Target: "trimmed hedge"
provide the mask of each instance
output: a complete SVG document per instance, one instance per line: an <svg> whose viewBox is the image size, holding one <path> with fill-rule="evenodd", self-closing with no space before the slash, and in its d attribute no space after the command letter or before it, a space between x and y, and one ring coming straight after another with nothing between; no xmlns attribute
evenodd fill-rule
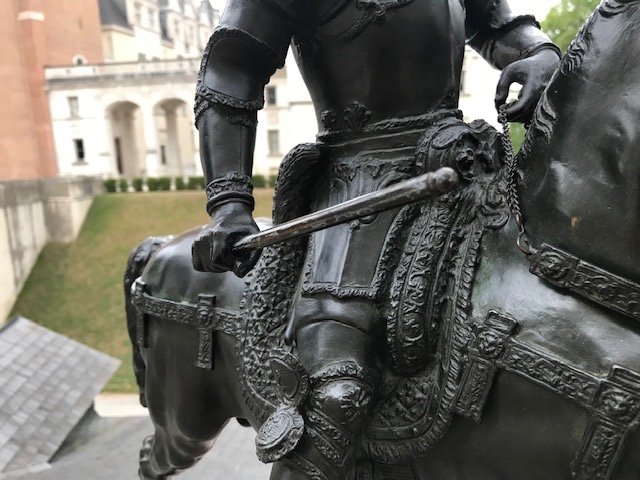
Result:
<svg viewBox="0 0 640 480"><path fill-rule="evenodd" d="M143 187L144 183L143 179L139 177L132 179L132 186L134 190L134 191L139 192L143 191Z"/></svg>
<svg viewBox="0 0 640 480"><path fill-rule="evenodd" d="M255 174L252 178L253 182L255 188L262 188L266 187L267 181L264 175L259 174Z"/></svg>
<svg viewBox="0 0 640 480"><path fill-rule="evenodd" d="M169 191L171 187L171 177L151 177L147 179L147 184L149 191Z"/></svg>
<svg viewBox="0 0 640 480"><path fill-rule="evenodd" d="M119 191L123 193L124 193L128 192L128 188L129 184L128 185L128 180L123 178L124 179L119 179L118 183Z"/></svg>
<svg viewBox="0 0 640 480"><path fill-rule="evenodd" d="M200 177L189 177L187 181L187 188L190 190L201 190L205 188L205 181L203 176L198 176Z"/></svg>
<svg viewBox="0 0 640 480"><path fill-rule="evenodd" d="M158 178L159 190L164 191L169 191L171 190L172 178L170 177L160 177Z"/></svg>
<svg viewBox="0 0 640 480"><path fill-rule="evenodd" d="M277 179L277 175L273 174L269 176L268 181L268 186L272 188L274 188L276 185Z"/></svg>
<svg viewBox="0 0 640 480"><path fill-rule="evenodd" d="M116 192L117 179L108 179L104 181L104 187L107 193L112 193Z"/></svg>
<svg viewBox="0 0 640 480"><path fill-rule="evenodd" d="M178 178L175 178L175 189L179 191L185 190L187 189L187 185L184 178L180 177L176 177Z"/></svg>

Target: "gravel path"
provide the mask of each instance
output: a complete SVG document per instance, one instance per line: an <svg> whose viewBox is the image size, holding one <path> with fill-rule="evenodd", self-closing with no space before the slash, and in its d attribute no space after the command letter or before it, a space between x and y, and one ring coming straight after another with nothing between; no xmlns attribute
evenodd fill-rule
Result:
<svg viewBox="0 0 640 480"><path fill-rule="evenodd" d="M94 415L86 418L82 425L76 429L61 450L52 461L51 468L40 472L20 476L19 478L29 480L136 480L138 452L142 439L154 430L148 417L109 418ZM179 476L180 480L268 480L270 467L262 464L255 458L254 445L255 432L251 429L242 427L232 420L218 438L212 450L203 458L199 464Z"/></svg>

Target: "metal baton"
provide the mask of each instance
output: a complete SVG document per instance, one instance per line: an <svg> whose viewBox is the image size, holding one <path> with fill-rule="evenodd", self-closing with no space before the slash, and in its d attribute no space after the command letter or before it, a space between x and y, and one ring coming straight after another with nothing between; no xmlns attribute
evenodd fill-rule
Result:
<svg viewBox="0 0 640 480"><path fill-rule="evenodd" d="M269 246L301 236L342 224L388 210L410 204L431 197L443 195L453 190L459 184L459 178L454 170L446 166L436 171L424 174L414 178L399 182L386 188L360 196L345 202L298 218L281 224L258 233L247 236L236 242L233 247L234 252L240 253Z"/></svg>

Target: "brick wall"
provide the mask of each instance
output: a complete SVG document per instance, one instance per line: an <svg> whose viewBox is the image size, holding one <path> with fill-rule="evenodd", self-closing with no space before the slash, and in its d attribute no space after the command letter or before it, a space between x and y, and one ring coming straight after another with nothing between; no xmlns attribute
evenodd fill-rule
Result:
<svg viewBox="0 0 640 480"><path fill-rule="evenodd" d="M74 56L79 54L84 56L89 63L103 63L103 56L101 27L99 13L98 0L44 0L42 4L45 20L45 34L48 47L46 65L50 66L71 64Z"/></svg>
<svg viewBox="0 0 640 480"><path fill-rule="evenodd" d="M0 61L0 88L9 94L3 96L0 120L0 180L21 179L30 179L55 176L57 171L50 116L44 78L44 66L71 64L74 55L82 55L91 63L102 62L101 32L97 0L0 0L0 7Z"/></svg>
<svg viewBox="0 0 640 480"><path fill-rule="evenodd" d="M5 94L2 95L2 107L0 117L0 179L25 178L34 178L38 176L40 158L37 145L33 138L34 130L33 106L28 81L28 74L24 67L20 44L22 35L20 23L16 20L18 14L16 1L12 0L6 1L0 1L0 45L4 46L0 51L0 85Z"/></svg>

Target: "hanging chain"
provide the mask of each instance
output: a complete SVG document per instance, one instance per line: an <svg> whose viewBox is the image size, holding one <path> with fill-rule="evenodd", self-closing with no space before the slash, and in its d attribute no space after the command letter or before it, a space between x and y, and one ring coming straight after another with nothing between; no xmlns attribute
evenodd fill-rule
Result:
<svg viewBox="0 0 640 480"><path fill-rule="evenodd" d="M527 256L534 254L535 250L531 245L525 227L524 218L521 210L519 193L518 188L518 161L510 134L510 126L506 116L507 104L499 106L498 117L499 122L502 126L503 131L501 135L501 139L506 158L508 172L508 180L507 189L508 201L511 212L515 219L518 229L517 245L520 251Z"/></svg>

